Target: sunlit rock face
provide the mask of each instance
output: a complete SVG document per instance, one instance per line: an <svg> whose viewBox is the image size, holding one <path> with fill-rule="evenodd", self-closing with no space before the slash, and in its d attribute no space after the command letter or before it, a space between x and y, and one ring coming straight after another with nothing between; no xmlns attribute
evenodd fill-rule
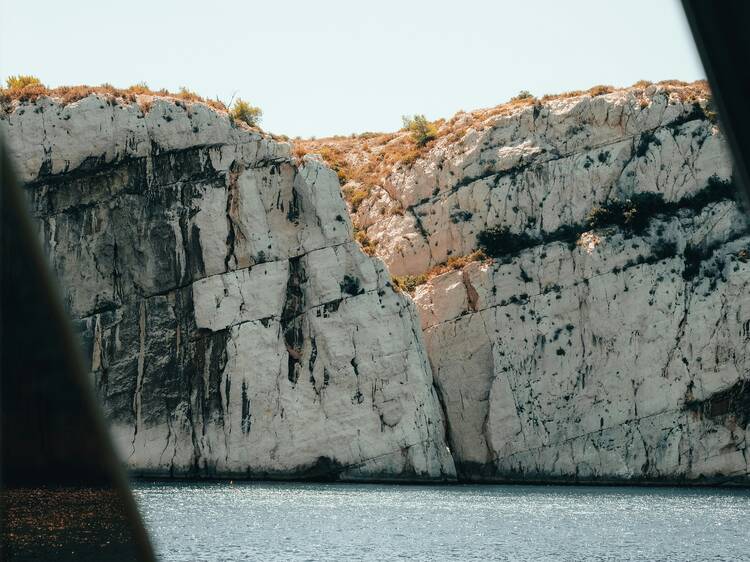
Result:
<svg viewBox="0 0 750 562"><path fill-rule="evenodd" d="M506 263L472 263L463 270L448 273L417 289L416 301L422 315L428 352L446 409L455 461L462 476L469 479L677 481L688 480L747 480L746 441L750 408L750 334L750 265L744 253L750 244L743 216L732 201L712 203L697 214L686 212L653 220L649 232L631 237L616 230L602 235L594 250L555 242L527 249ZM691 244L714 250L698 264L685 259Z"/></svg>
<svg viewBox="0 0 750 562"><path fill-rule="evenodd" d="M662 84L605 93L567 95L457 117L450 131L425 148L412 164L397 165L369 190L352 215L380 259L367 257L356 242L335 174L312 155L296 161L287 144L230 123L226 116L201 104L154 97L148 111L95 94L67 106L48 98L7 107L0 125L18 161L46 249L79 332L119 448L135 473L157 475L429 480L608 482L749 483L747 443L750 408L750 236L742 210L731 194L731 165L705 86ZM471 254L481 245L492 256L438 275L429 272L447 260ZM395 276L429 274L410 297L393 291L386 265Z"/></svg>
<svg viewBox="0 0 750 562"><path fill-rule="evenodd" d="M335 174L313 157L298 163L291 158L289 145L232 124L227 116L200 104L155 98L145 112L137 105L101 95L92 95L69 105L47 97L6 107L0 127L16 159L51 266L61 283L64 301L83 340L86 356L117 445L128 466L139 475L438 480L455 478L454 464L445 443L444 423L413 302L392 289L382 261L364 255L352 238L352 228Z"/></svg>
<svg viewBox="0 0 750 562"><path fill-rule="evenodd" d="M744 215L731 195L731 163L719 128L711 113L707 90L688 93L680 87L650 86L596 96L582 95L549 100L474 124L459 140L442 138L413 166L397 170L360 205L354 218L377 245L377 252L394 274L422 274L449 258L466 255L479 248L478 236L496 227L509 229L492 250L497 256L433 278L414 292L429 356L445 410L451 446L460 478L482 481L748 482L748 423L750 415L750 241ZM631 198L642 221L636 227L623 218L591 228L592 216Z"/></svg>
<svg viewBox="0 0 750 562"><path fill-rule="evenodd" d="M716 124L705 116L706 99L696 98L700 91L652 86L645 89L628 89L598 96L559 97L482 120L467 114L458 120L467 121L465 134L456 140L448 136L438 139L434 147L411 167L396 169L358 208L356 221L378 245L378 253L394 275L417 274L453 256L466 255L477 247L477 234L490 227L507 226L515 233L549 234L566 225L582 222L593 207L611 199L645 191L662 194L667 201L677 201L704 188L712 176L725 179L731 175L731 166Z"/></svg>

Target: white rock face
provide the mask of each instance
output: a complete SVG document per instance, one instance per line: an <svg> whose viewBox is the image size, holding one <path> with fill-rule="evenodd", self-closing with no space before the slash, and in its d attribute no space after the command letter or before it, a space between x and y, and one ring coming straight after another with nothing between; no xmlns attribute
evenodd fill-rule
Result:
<svg viewBox="0 0 750 562"><path fill-rule="evenodd" d="M18 157L43 240L91 359L91 369L122 452L135 472L146 474L316 478L504 481L749 483L747 442L750 415L750 231L730 189L732 168L704 89L657 84L605 94L562 97L473 121L466 114L462 136L445 136L410 167L397 168L360 203L354 217L385 263L365 255L355 241L335 174L312 156L295 163L288 145L231 125L226 117L200 105L157 99L149 112L95 95L65 107L50 98L12 107L0 120L0 128ZM466 256L478 248L480 232L493 260L476 261L417 286L413 301L391 289L389 275L421 274L452 257Z"/></svg>
<svg viewBox="0 0 750 562"><path fill-rule="evenodd" d="M651 87L644 98L629 91L555 101L494 120L485 130L469 132L461 142L439 144L409 172L388 180L401 187L392 192L410 213L382 216L377 205L390 204L377 195L360 206L359 218L371 239L379 240L378 252L395 273L419 274L450 256L466 255L477 248L477 234L492 227L503 227L532 239L495 262L473 262L463 269L443 274L418 287L415 294L429 355L447 417L451 447L460 478L481 481L749 482L747 443L750 418L750 263L750 242L745 217L720 183L731 178L731 166L718 129L703 113L704 101L685 103L667 89ZM640 193L657 193L663 199L645 229L611 226L580 233L591 209Z"/></svg>
<svg viewBox="0 0 750 562"><path fill-rule="evenodd" d="M654 222L649 236L625 238L619 231L605 236L590 255L586 249L552 242L527 250L507 264L475 263L418 288L415 299L422 314L428 351L446 408L454 457L463 477L480 479L672 481L709 479L748 481L746 442L748 430L750 348L745 333L750 320L750 265L741 253L750 246L743 220L734 203L722 202L707 207L699 216L682 215ZM686 246L709 238L720 245L691 277L684 255Z"/></svg>
<svg viewBox="0 0 750 562"><path fill-rule="evenodd" d="M468 255L477 245L477 235L488 228L507 225L513 232L552 233L561 226L582 222L591 208L605 201L644 192L662 194L667 201L677 201L704 188L710 178L728 179L732 170L716 125L704 116L705 100L683 102L678 89L652 86L645 90L622 90L594 97L588 95L559 99L524 108L474 124L457 143L445 137L409 170L394 172L359 208L355 219L377 245L379 254L393 275L418 274L454 256ZM393 211L400 208L406 209L402 216Z"/></svg>
<svg viewBox="0 0 750 562"><path fill-rule="evenodd" d="M364 255L352 238L352 229L335 174L312 157L297 165L290 157L290 147L252 131L234 127L227 117L203 105L157 99L145 115L138 106L93 95L66 106L51 98L11 106L0 119L0 130L8 141L28 190L44 244L91 361L92 374L112 425L112 433L130 469L141 475L440 480L455 478L455 467L446 445L444 423L412 301L392 289L382 261Z"/></svg>

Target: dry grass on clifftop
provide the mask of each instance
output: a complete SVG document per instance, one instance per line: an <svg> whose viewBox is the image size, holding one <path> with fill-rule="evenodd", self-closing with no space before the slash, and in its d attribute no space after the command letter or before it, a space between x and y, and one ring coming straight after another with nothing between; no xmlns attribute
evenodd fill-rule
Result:
<svg viewBox="0 0 750 562"><path fill-rule="evenodd" d="M360 205L371 197L374 188L381 187L390 195L395 206L390 209L391 214L404 214L391 177L408 170L413 164L436 148L447 148L462 141L469 131L482 131L494 126L497 118L512 115L531 107L539 107L577 98L602 96L627 90L643 108L652 103L652 93L656 88L666 91L671 99L685 103L710 101L711 95L707 82L703 80L690 83L674 80L656 82L640 81L625 89L601 84L585 90L572 91L538 98L524 90L505 103L494 107L467 112L461 111L451 118L422 123L424 131L429 126L429 135L417 136L407 122L400 131L389 133L365 133L356 135L294 141L294 155L301 157L308 153L317 153L338 175L344 196L352 210L354 226L358 227ZM452 258L419 275L393 278L397 288L411 293L420 285L437 276L452 270L461 269L473 261L488 259L480 250L465 256ZM377 244L371 241L365 230L358 230L357 239L369 255L377 254Z"/></svg>
<svg viewBox="0 0 750 562"><path fill-rule="evenodd" d="M317 139L299 139L294 141L294 151L298 158L308 153L317 153L338 175L346 198L355 214L361 204L369 195L374 186L387 186L388 177L399 170L408 168L437 145L458 143L471 129L481 131L491 126L494 118L510 115L525 108L571 98L587 96L594 97L624 90L632 91L640 100L642 104L649 104L644 92L650 85L668 89L671 95L684 102L697 101L711 96L707 82L703 80L688 83L676 80L656 82L640 81L627 88L620 89L606 85L598 85L588 89L567 92L536 98L525 90L507 102L494 107L467 112L461 111L449 119L438 119L430 124L434 129L434 137L422 143L415 139L410 130L406 127L394 133L366 133L348 136L339 136Z"/></svg>
<svg viewBox="0 0 750 562"><path fill-rule="evenodd" d="M43 96L60 99L64 105L76 102L92 94L99 94L128 103L139 103L138 96L147 96L155 98L164 98L182 101L203 103L218 111L227 112L228 110L225 104L221 101L204 98L184 87L177 93L172 93L165 89L152 90L145 84L141 83L125 88L117 88L109 84L104 84L97 86L80 85L76 86L62 86L51 89L40 82L32 82L13 87L9 80L9 87L0 89L0 102L9 103L13 101L32 102Z"/></svg>
<svg viewBox="0 0 750 562"><path fill-rule="evenodd" d="M93 94L104 96L114 104L137 104L143 113L148 113L156 99L171 100L178 104L191 103L203 104L220 113L228 115L234 124L260 131L259 123L262 116L262 110L238 98L230 108L218 99L205 98L185 87L174 93L166 89L152 90L144 83L135 84L126 88L117 88L109 84L94 86L83 85L49 88L36 77L20 75L6 78L6 88L0 88L0 106L4 106L6 112L13 102L32 103L41 97L50 97L61 101L63 105L74 103ZM289 140L285 137L270 135L277 140Z"/></svg>

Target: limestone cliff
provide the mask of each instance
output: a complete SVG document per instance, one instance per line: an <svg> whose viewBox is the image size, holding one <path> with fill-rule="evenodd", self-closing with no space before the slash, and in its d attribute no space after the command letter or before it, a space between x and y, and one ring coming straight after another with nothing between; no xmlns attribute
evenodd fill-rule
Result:
<svg viewBox="0 0 750 562"><path fill-rule="evenodd" d="M321 152L340 171L361 239L396 275L408 275L422 321L428 353L448 420L449 440L460 478L483 481L595 481L748 482L748 424L750 412L750 236L731 189L731 167L705 84L664 83L617 90L602 88L543 99L519 99L508 105L439 121L437 139L409 153L408 133L319 141L305 148ZM474 251L481 247L490 259Z"/></svg>
<svg viewBox="0 0 750 562"><path fill-rule="evenodd" d="M456 471L445 441L444 424L413 303L393 290L381 260L364 255L352 237L352 228L335 174L311 156L296 162L288 144L232 123L228 116L201 103L141 96L137 102L94 93L71 103L49 96L5 104L0 129L15 155L52 268L61 281L65 301L84 342L94 381L112 425L113 436L128 466L137 474L187 476L314 477L349 479L452 479Z"/></svg>
<svg viewBox="0 0 750 562"><path fill-rule="evenodd" d="M91 360L91 371L123 455L136 473L157 475L403 479L496 481L687 482L749 483L747 440L750 414L750 233L731 189L731 166L705 84L668 82L617 90L606 87L539 99L523 96L507 104L438 121L434 139L418 146L405 131L288 144L232 123L223 112L195 101L146 96L128 100L100 92L69 103L53 96L6 104L0 127L17 158L43 241ZM413 298L394 290L393 284L409 289Z"/></svg>

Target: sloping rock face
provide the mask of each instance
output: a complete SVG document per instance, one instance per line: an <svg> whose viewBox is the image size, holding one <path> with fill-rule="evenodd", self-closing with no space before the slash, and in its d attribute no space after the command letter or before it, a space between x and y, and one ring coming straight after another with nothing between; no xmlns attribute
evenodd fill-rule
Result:
<svg viewBox="0 0 750 562"><path fill-rule="evenodd" d="M138 474L186 476L312 477L350 479L452 479L456 472L445 440L444 423L413 304L392 289L382 261L364 255L352 238L352 228L335 174L312 157L298 163L291 158L289 145L232 125L228 117L203 105L158 98L149 100L150 110L102 95L91 95L68 106L48 97L7 107L0 128L17 159L52 267L62 283L65 301L83 339L92 374L118 446L131 469Z"/></svg>
<svg viewBox="0 0 750 562"><path fill-rule="evenodd" d="M419 274L453 256L467 255L477 247L477 234L491 227L505 226L515 233L538 235L553 233L562 226L582 223L592 208L607 201L641 192L661 193L667 201L678 201L704 188L713 175L726 180L732 171L716 125L705 116L707 100L696 97L701 90L650 86L646 89L621 90L607 95L564 98L528 105L511 113L473 123L470 113L461 118L472 124L460 139L443 138L411 167L399 168L382 182L359 207L355 220L378 245L377 251L394 275Z"/></svg>
<svg viewBox="0 0 750 562"><path fill-rule="evenodd" d="M497 259L475 262L419 285L415 293L431 363L447 415L451 447L460 477L480 481L748 482L748 412L750 408L750 244L745 219L731 195L731 164L719 130L711 116L707 90L650 85L597 96L586 95L535 103L470 127L460 140L439 139L428 153L409 168L396 170L359 205L355 217L394 274L423 274L441 262L476 251L482 232L485 249Z"/></svg>

